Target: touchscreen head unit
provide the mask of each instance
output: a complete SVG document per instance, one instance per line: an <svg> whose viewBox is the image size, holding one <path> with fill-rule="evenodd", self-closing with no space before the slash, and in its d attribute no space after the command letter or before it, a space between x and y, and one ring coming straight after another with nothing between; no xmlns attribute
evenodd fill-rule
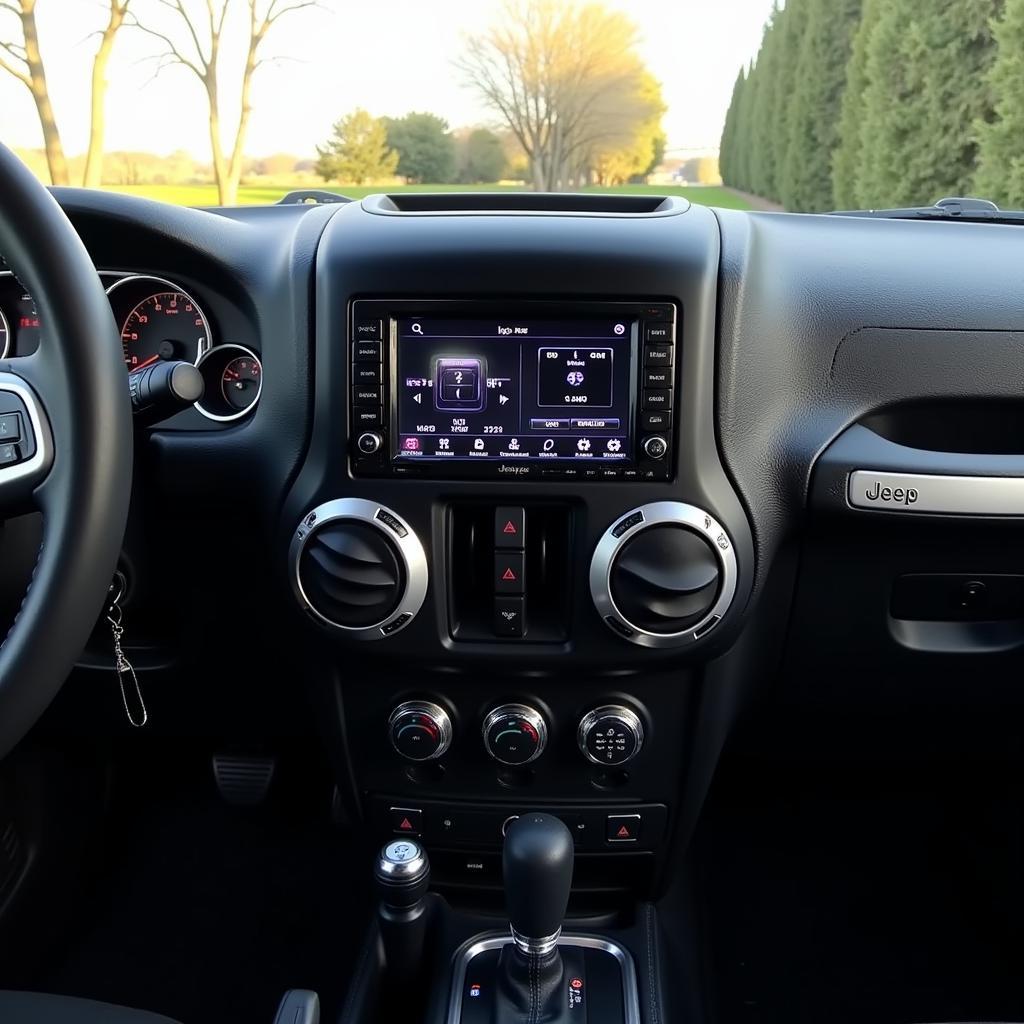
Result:
<svg viewBox="0 0 1024 1024"><path fill-rule="evenodd" d="M479 305L388 303L361 300L353 304L352 341L354 467L374 475L419 473L436 476L559 476L583 479L665 478L671 464L670 423L674 377L674 308L666 305L527 303L495 310Z"/></svg>

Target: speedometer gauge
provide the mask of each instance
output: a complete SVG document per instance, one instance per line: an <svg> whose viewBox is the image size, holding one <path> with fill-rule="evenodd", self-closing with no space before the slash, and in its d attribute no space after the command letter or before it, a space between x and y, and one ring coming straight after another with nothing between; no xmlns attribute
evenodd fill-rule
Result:
<svg viewBox="0 0 1024 1024"><path fill-rule="evenodd" d="M107 290L120 321L124 361L129 372L136 372L160 360L182 360L196 364L210 347L210 326L202 310L192 297L175 285L163 279L139 276L124 278Z"/></svg>

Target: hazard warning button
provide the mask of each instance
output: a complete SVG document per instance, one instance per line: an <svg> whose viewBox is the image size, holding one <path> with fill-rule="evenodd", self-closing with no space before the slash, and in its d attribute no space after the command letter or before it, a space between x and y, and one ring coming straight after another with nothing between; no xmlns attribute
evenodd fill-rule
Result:
<svg viewBox="0 0 1024 1024"><path fill-rule="evenodd" d="M606 819L606 840L610 843L636 843L639 839L642 820L640 814L630 814L628 815L609 815Z"/></svg>
<svg viewBox="0 0 1024 1024"><path fill-rule="evenodd" d="M521 507L514 507L503 506L495 508L494 540L496 549L524 549L526 540L525 531L526 527L525 518L525 510Z"/></svg>
<svg viewBox="0 0 1024 1024"><path fill-rule="evenodd" d="M520 595L525 593L525 562L524 553L520 551L508 551L495 554L494 585L495 594L511 594Z"/></svg>
<svg viewBox="0 0 1024 1024"><path fill-rule="evenodd" d="M390 807L389 813L392 831L397 835L420 836L422 832L422 819L423 813L421 809L417 809L398 807Z"/></svg>

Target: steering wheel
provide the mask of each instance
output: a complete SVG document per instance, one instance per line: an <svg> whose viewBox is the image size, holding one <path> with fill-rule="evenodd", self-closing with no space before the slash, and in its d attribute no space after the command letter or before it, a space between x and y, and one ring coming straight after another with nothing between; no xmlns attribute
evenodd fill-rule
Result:
<svg viewBox="0 0 1024 1024"><path fill-rule="evenodd" d="M15 449L0 434L0 519L34 508L43 515L43 536L31 582L6 637L0 628L0 757L6 755L40 717L72 669L102 611L121 547L129 508L132 472L132 429L130 401L119 337L105 293L87 250L56 201L10 150L0 144L0 253L36 302L45 334L36 353L0 361L0 425L5 424L8 438L18 433ZM4 420L13 410L18 418Z"/></svg>

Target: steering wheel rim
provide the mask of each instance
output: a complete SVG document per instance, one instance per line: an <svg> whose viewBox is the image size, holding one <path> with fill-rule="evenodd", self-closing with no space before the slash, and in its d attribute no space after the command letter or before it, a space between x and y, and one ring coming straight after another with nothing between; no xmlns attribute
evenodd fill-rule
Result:
<svg viewBox="0 0 1024 1024"><path fill-rule="evenodd" d="M130 401L117 329L101 282L82 241L52 195L8 148L0 144L0 254L35 300L46 333L36 354L0 360L0 391L22 389L33 430L38 431L38 456L19 466L0 466L0 520L33 507L43 513L43 537L32 577L18 613L5 636L0 632L0 759L29 731L59 690L85 646L103 606L122 545L131 494L132 432Z"/></svg>

